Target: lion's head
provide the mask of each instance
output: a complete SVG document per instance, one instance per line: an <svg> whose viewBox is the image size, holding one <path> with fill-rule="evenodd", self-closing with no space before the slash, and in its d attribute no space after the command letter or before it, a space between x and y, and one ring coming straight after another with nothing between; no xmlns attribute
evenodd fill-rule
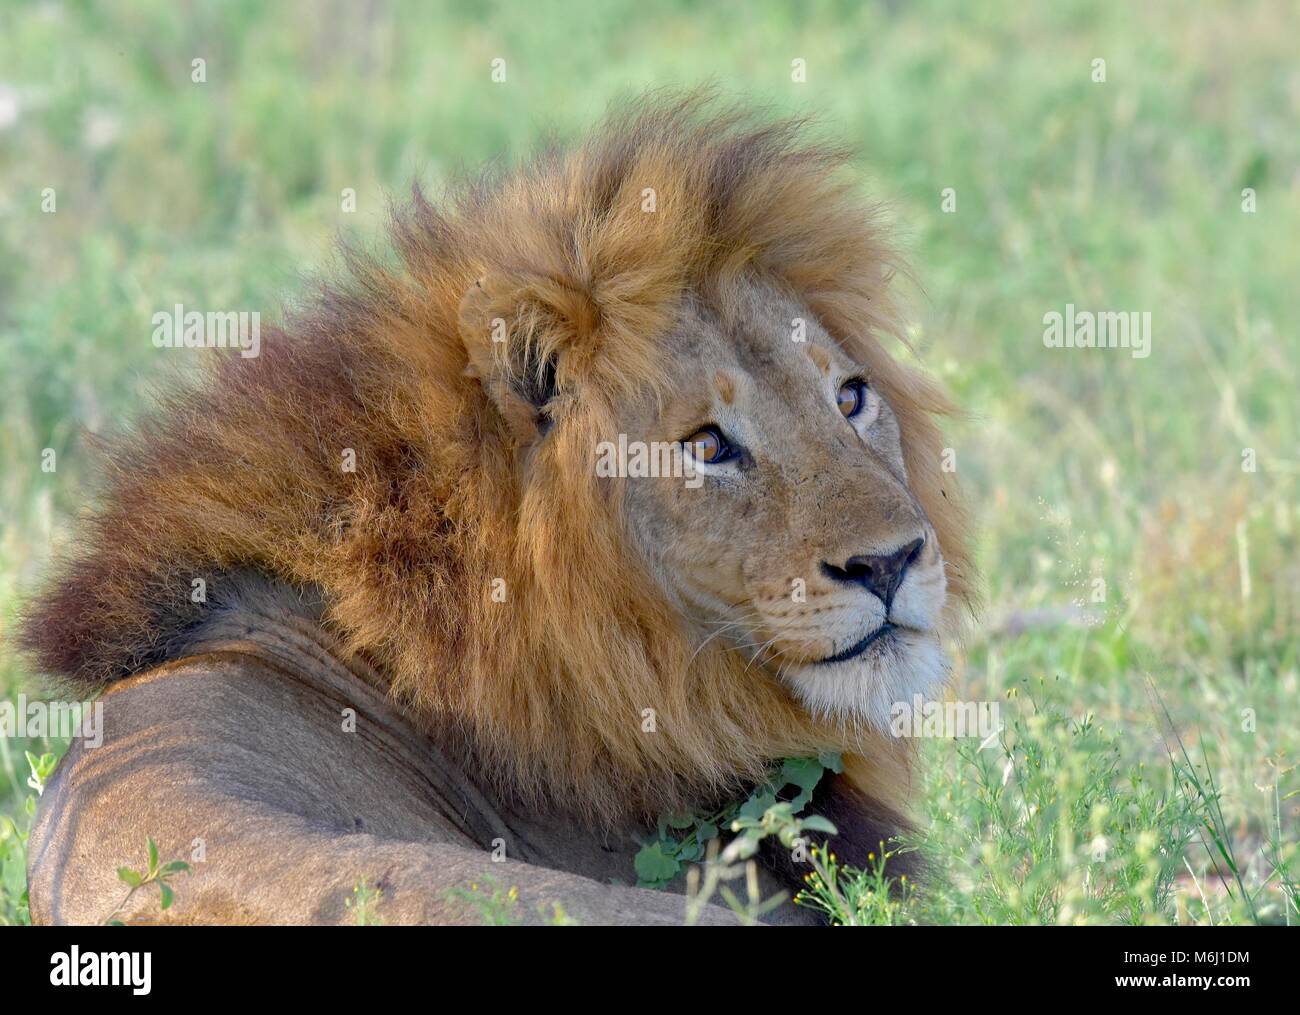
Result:
<svg viewBox="0 0 1300 1015"><path fill-rule="evenodd" d="M946 597L943 550L932 523L910 486L898 416L890 402L907 396L831 336L797 296L758 281L743 281L722 308L689 300L663 342L669 395L661 401L647 394L617 407L617 420L630 448L682 449L682 467L664 475L628 479L625 501L629 528L652 573L699 638L743 651L751 664L775 673L812 713L887 727L891 703L934 689L946 666L938 638Z"/></svg>
<svg viewBox="0 0 1300 1015"><path fill-rule="evenodd" d="M880 343L898 331L887 288L894 262L873 214L842 174L843 151L807 141L798 122L765 123L692 100L643 104L611 120L584 145L454 189L441 210L419 195L393 226L400 268L350 253L351 281L331 287L281 332L264 337L261 358L224 360L196 391L170 396L162 411L118 443L108 496L63 581L34 611L28 638L47 669L102 681L182 650L185 631L222 602L222 577L247 566L322 593L325 623L345 647L377 663L410 715L465 738L502 788L607 819L679 808L761 776L774 758L834 748L871 756L898 753L882 732L892 702L935 687L946 667L938 639L969 589L960 511L934 418L950 407L934 383L896 361ZM631 459L641 448L662 463L682 460L684 474L641 478ZM196 606L188 595L192 574L208 578L209 604Z"/></svg>

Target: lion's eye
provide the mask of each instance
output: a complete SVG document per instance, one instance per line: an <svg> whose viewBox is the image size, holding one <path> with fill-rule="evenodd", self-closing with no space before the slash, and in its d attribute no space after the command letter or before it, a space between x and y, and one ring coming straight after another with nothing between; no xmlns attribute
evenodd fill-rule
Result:
<svg viewBox="0 0 1300 1015"><path fill-rule="evenodd" d="M689 447L696 461L708 464L714 464L729 460L735 456L735 450L716 427L708 426L700 429L682 442Z"/></svg>
<svg viewBox="0 0 1300 1015"><path fill-rule="evenodd" d="M838 391L838 406L843 416L848 419L856 417L862 410L866 401L866 383L860 379L853 379L844 383Z"/></svg>

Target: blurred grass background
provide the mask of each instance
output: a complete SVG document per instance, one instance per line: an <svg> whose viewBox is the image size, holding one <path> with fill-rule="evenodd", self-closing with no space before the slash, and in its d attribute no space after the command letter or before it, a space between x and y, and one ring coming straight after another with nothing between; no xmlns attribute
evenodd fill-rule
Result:
<svg viewBox="0 0 1300 1015"><path fill-rule="evenodd" d="M613 98L650 86L716 82L725 90L792 111L813 111L859 147L863 190L887 201L921 286L911 294L914 345L972 414L951 433L958 469L977 506L986 595L983 623L961 655L957 695L1000 700L1025 728L975 756L951 740L924 744L931 772L919 800L935 859L950 875L931 901L928 918L961 922L1288 919L1286 859L1295 857L1300 719L1296 630L1300 611L1297 283L1300 279L1300 10L1285 0L1217 6L1067 2L701 3L282 2L96 4L0 0L0 623L6 624L88 496L89 454L79 434L108 428L135 410L167 355L151 346L151 314L172 305L260 309L270 319L306 271L326 265L335 233L378 237L387 195L526 148L544 131L577 137ZM1141 794L1178 794L1142 675L1149 672L1188 751L1217 778L1223 829L1254 902L1226 896L1223 861L1193 837L1170 895L1118 872L1148 869L1152 841L1182 843L1201 819L1158 808ZM23 752L60 751L62 744L0 738L0 885L0 920L20 920L27 767ZM1066 305L1153 313L1152 355L1044 348L1043 316ZM7 645L0 656L0 692L13 698L32 678ZM1043 793L1009 799L1036 757ZM1030 681L1039 710L1007 693ZM356 189L357 213L340 211L342 189ZM943 188L956 190L956 213L941 211ZM57 472L40 470L44 448L57 452ZM807 82L791 81L793 59L806 60ZM191 81L193 59L206 60L206 83ZM506 60L506 82L490 80L496 57ZM1254 449L1258 471L1242 471L1243 449ZM1257 211L1243 212L1243 188L1255 190ZM54 188L57 211L42 212L44 189ZM1068 726L1042 724L1053 708Z"/></svg>

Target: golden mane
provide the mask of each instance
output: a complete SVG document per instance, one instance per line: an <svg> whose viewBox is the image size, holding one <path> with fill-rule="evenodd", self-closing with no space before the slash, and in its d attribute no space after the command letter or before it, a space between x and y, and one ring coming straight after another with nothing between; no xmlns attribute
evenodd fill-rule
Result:
<svg viewBox="0 0 1300 1015"><path fill-rule="evenodd" d="M593 448L613 433L615 401L636 390L663 391L661 337L685 295L725 304L741 278L759 276L797 295L871 375L899 417L910 480L940 539L956 600L968 595L968 562L956 492L939 469L943 441L932 417L950 410L937 385L893 361L878 337L898 333L886 289L894 258L844 172L845 150L811 142L799 121L770 122L692 98L635 103L570 152L549 149L524 167L460 184L436 207L419 192L392 223L395 264L346 250L347 278L322 287L306 310L263 339L260 358L222 358L198 383L161 396L159 408L110 445L103 503L84 523L73 558L27 616L24 641L44 671L98 684L173 657L236 572L247 568L322 595L326 628L381 670L406 711L431 729L452 728L469 737L495 784L528 802L547 802L604 822L682 808L760 777L772 759L831 748L890 758L895 784L906 778L896 745L815 723L778 682L714 643L701 650L632 551L619 508L620 485L594 475ZM556 363L549 429L541 440L523 394L518 418L500 408L536 383L545 362ZM191 579L206 580L208 604L190 602ZM642 732L645 709L654 709L657 733ZM492 342L493 323L505 322L506 342ZM355 472L342 468L347 448L355 452Z"/></svg>

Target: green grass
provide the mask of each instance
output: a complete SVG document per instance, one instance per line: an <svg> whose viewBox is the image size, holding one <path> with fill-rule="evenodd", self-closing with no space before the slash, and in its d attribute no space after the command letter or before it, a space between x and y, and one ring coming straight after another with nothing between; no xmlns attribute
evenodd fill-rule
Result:
<svg viewBox="0 0 1300 1015"><path fill-rule="evenodd" d="M375 236L387 194L526 147L545 130L577 136L613 96L656 84L716 83L782 109L814 111L860 147L863 189L888 201L920 283L912 302L915 348L972 412L951 434L958 469L978 507L985 619L962 651L955 695L1000 701L1007 729L998 743L928 740L918 809L931 822L925 845L944 877L887 917L952 922L1295 922L1300 731L1298 493L1300 447L1296 278L1300 278L1300 96L1294 52L1300 14L1284 0L1200 9L1166 0L1145 4L782 4L604 3L579 14L576 3L284 3L263 14L252 3L0 3L0 621L7 623L86 496L91 455L77 434L109 426L134 409L164 359L149 341L151 313L172 303L272 310L295 291L302 271L327 264L333 234ZM1066 305L1153 313L1152 356L1044 348L1042 315ZM0 809L17 827L0 835L0 921L20 920L19 840L31 791L24 752L62 751L64 744L0 739ZM0 656L0 693L14 697L32 678L7 648ZM807 60L807 83L790 81L791 59ZM356 190L357 213L340 212L340 191ZM506 82L490 82L492 58L506 59ZM191 82L193 59L206 59L206 84ZM957 212L941 211L941 191L955 188ZM41 212L43 189L54 188L58 210ZM57 472L40 470L44 448L56 452ZM1257 212L1241 211L1245 187L1256 191ZM1092 81L1093 59L1106 59L1106 82ZM1258 471L1242 471L1244 448L1254 448Z"/></svg>

